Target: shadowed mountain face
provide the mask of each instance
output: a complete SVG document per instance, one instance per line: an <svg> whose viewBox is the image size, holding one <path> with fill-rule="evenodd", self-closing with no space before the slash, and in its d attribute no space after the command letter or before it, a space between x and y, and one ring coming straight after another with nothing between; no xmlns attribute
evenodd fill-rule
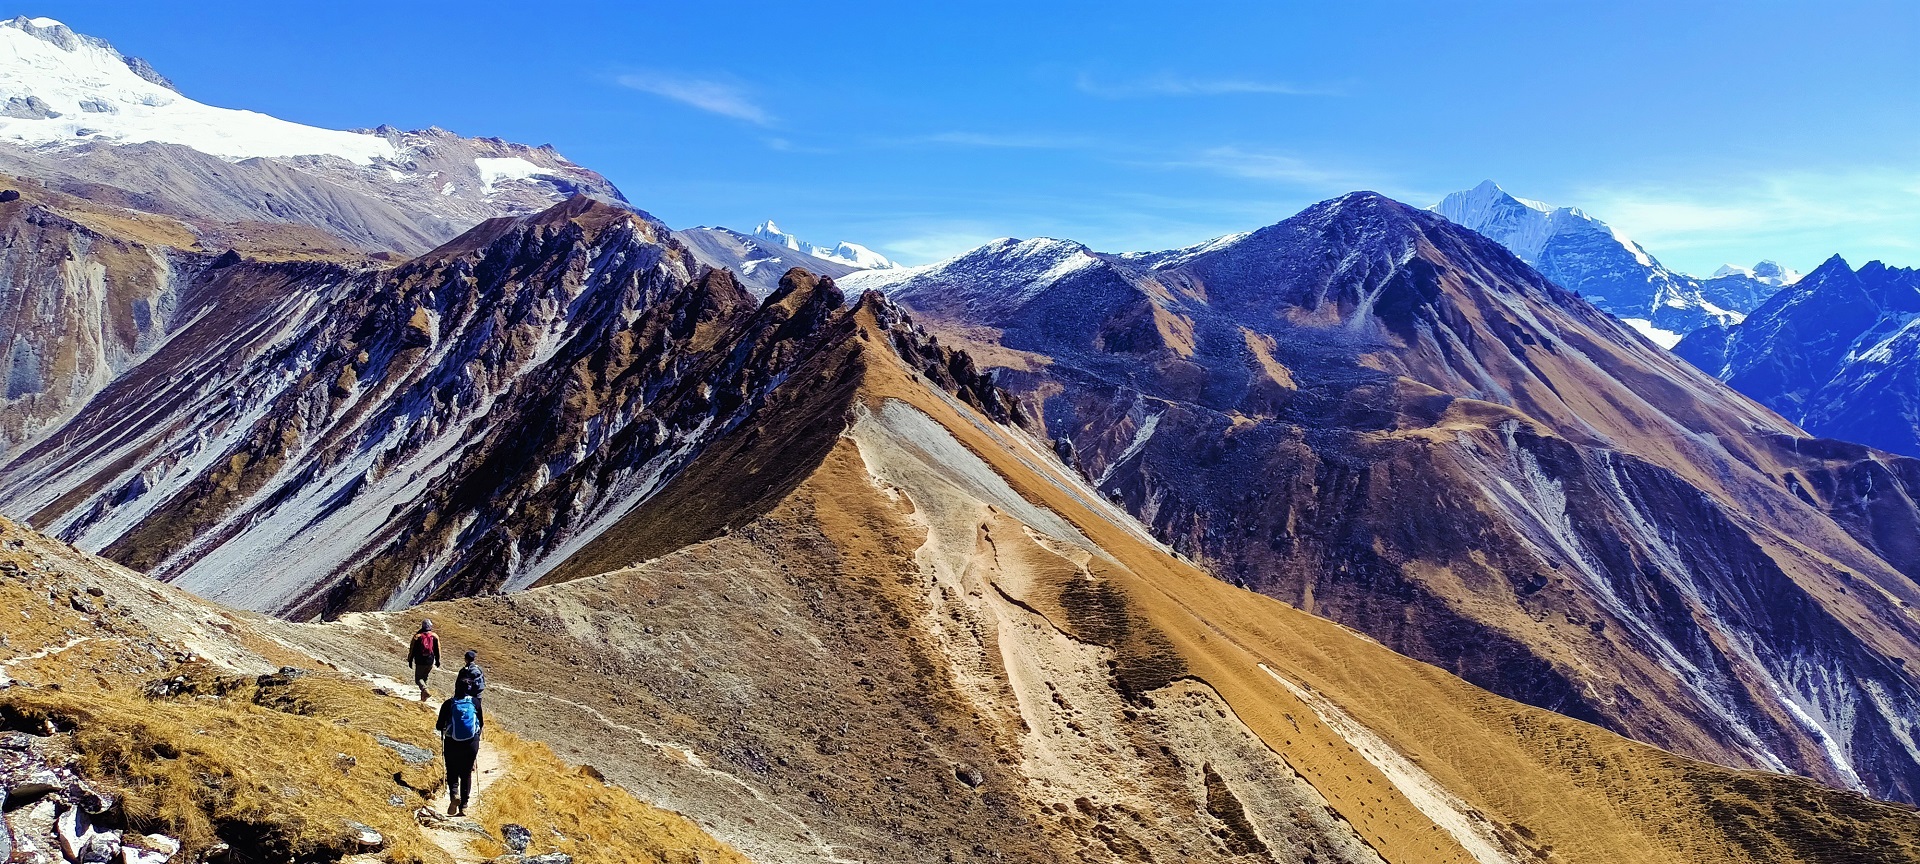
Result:
<svg viewBox="0 0 1920 864"><path fill-rule="evenodd" d="M243 262L211 271L189 290L221 300L145 362L119 378L59 432L17 457L5 472L3 506L90 548L224 602L292 614L409 603L440 593L464 594L527 586L657 488L708 441L723 434L820 351L845 311L833 285L796 271L768 301L758 303L724 271L695 272L689 253L647 215L579 198L537 216L489 221L436 252L394 270L351 270L328 264Z"/></svg>
<svg viewBox="0 0 1920 864"><path fill-rule="evenodd" d="M875 288L934 317L949 339L985 343L1002 382L1024 393L1063 455L1164 539L1226 579L1344 623L1500 693L1721 763L1800 771L1837 785L1910 801L1920 794L1920 754L1907 731L1920 691L1905 665L1916 659L1914 558L1913 462L1816 439L1663 351L1545 279L1490 240L1373 194L1355 193L1254 233L1156 255L1100 256L1055 240L984 248L947 264L901 274L854 274L844 285Z"/></svg>
<svg viewBox="0 0 1920 864"><path fill-rule="evenodd" d="M1856 271L1836 255L1793 286L1783 289L1745 321L1729 326L1706 326L1692 333L1673 350L1679 355L1816 434L1853 441L1907 455L1920 455L1920 383L1915 367L1920 361L1920 328L1913 324L1920 313L1920 270L1895 268L1873 261Z"/></svg>

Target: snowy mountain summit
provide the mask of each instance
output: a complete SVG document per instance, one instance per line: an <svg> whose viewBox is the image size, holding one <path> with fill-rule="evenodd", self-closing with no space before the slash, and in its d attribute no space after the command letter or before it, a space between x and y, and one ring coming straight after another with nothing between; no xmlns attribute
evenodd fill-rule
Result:
<svg viewBox="0 0 1920 864"><path fill-rule="evenodd" d="M1665 268L1642 246L1623 233L1576 207L1560 207L1512 195L1489 179L1470 190L1450 194L1431 209L1452 221L1497 241L1552 280L1580 294L1600 309L1614 314L1663 347L1672 347L1681 336L1709 323L1735 324L1780 286L1788 270L1766 261L1750 272L1734 272L1726 268L1712 280L1701 280ZM1758 268L1767 267L1771 276L1760 278Z"/></svg>
<svg viewBox="0 0 1920 864"><path fill-rule="evenodd" d="M71 147L93 142L123 144L156 143L180 144L208 154L235 159L329 154L362 165L397 156L394 145L378 135L319 129L253 112L208 106L188 98L143 60L123 55L102 39L77 34L55 19L18 17L0 24L0 86L7 98L0 110L0 140L36 147Z"/></svg>
<svg viewBox="0 0 1920 864"><path fill-rule="evenodd" d="M406 131L387 126L352 131L318 128L251 111L210 106L187 97L147 62L121 53L106 41L77 33L53 18L22 16L0 22L0 172L32 177L75 192L100 183L171 202L171 207L217 220L294 223L317 227L371 251L425 252L486 218L535 212L576 193L621 202L620 192L598 174L569 162L549 146L533 147L492 138L465 138L441 129Z"/></svg>
<svg viewBox="0 0 1920 864"><path fill-rule="evenodd" d="M1791 285L1800 280L1802 274L1771 260L1762 260L1750 268L1726 263L1716 270L1711 278L1720 278L1732 276L1744 277L1765 284L1781 287Z"/></svg>
<svg viewBox="0 0 1920 864"><path fill-rule="evenodd" d="M818 258L862 269L874 270L897 269L902 266L862 245L843 241L831 246L822 246L801 240L792 234L782 232L774 221L768 220L756 226L751 235L760 240Z"/></svg>

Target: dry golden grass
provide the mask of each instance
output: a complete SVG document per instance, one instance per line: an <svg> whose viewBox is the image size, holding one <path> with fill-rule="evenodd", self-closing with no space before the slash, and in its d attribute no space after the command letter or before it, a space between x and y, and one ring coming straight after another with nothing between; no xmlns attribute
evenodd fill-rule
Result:
<svg viewBox="0 0 1920 864"><path fill-rule="evenodd" d="M241 861L330 860L355 852L347 822L368 824L387 838L381 858L391 862L443 862L458 850L442 850L413 819L415 808L437 805L444 775L430 706L377 693L367 684L327 675L240 677L201 671L187 676L172 695L149 698L118 691L21 688L0 695L0 727L40 732L48 722L71 735L79 773L121 797L129 829L178 837L190 857L220 841L231 845ZM604 781L593 769L570 766L543 744L490 728L486 742L506 770L479 798L476 817L497 839L508 822L532 831L534 854L560 850L583 864L746 864L747 859L681 815L646 804ZM374 737L383 736L430 750L435 760L411 766ZM499 841L475 838L473 851L490 858L507 852Z"/></svg>
<svg viewBox="0 0 1920 864"><path fill-rule="evenodd" d="M568 765L545 745L489 730L484 747L494 748L508 770L479 797L475 817L498 838L505 823L527 826L533 834L529 855L558 851L571 855L580 864L715 864L719 862L749 862L742 854L717 840L684 816L643 803L620 789L606 784L593 769ZM483 840L475 844L475 850L490 856L508 852L500 843Z"/></svg>
<svg viewBox="0 0 1920 864"><path fill-rule="evenodd" d="M198 675L178 697L150 699L117 692L74 693L46 688L7 691L0 712L8 728L37 730L50 720L58 730L71 730L80 773L121 796L129 828L145 833L163 833L180 839L190 857L217 842L228 842L243 860L324 860L355 851L346 822L369 824L388 840L382 857L393 862L442 861L445 856L425 838L411 816L444 782L438 762L413 766L375 740L376 733L423 747L433 743L432 718L423 707L376 695L366 686L317 675L262 687L247 679Z"/></svg>

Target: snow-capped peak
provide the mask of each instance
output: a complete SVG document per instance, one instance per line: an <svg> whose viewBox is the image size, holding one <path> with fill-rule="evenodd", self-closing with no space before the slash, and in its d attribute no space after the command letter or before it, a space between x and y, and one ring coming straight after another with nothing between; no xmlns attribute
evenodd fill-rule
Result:
<svg viewBox="0 0 1920 864"><path fill-rule="evenodd" d="M1720 278L1730 276L1739 276L1766 284L1783 287L1798 282L1802 275L1798 272L1770 260L1762 260L1750 268L1732 264L1725 264L1713 273L1713 278Z"/></svg>
<svg viewBox="0 0 1920 864"><path fill-rule="evenodd" d="M898 269L902 266L863 245L842 241L830 247L816 245L799 239L795 235L783 232L773 220L767 220L756 226L751 235L756 239L819 258L863 269Z"/></svg>
<svg viewBox="0 0 1920 864"><path fill-rule="evenodd" d="M328 130L285 121L254 112L211 107L187 98L142 60L123 55L103 40L77 34L55 19L18 17L0 23L0 96L0 141L35 147L67 147L93 142L128 144L151 142L177 144L229 159L315 155L336 156L361 165L396 155L392 144L378 135Z"/></svg>

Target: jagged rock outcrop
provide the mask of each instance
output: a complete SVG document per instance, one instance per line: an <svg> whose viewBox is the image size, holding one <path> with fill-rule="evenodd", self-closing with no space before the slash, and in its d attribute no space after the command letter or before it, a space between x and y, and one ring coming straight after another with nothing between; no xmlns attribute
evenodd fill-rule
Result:
<svg viewBox="0 0 1920 864"><path fill-rule="evenodd" d="M1903 731L1920 698L1913 672L1920 632L1908 610L1920 597L1905 550L1915 541L1916 507L1898 484L1873 485L1912 469L1882 453L1813 455L1828 446L1654 346L1479 235L1373 194L1354 193L1253 233L1158 255L1102 256L1060 241L1002 242L919 272L854 274L844 284L884 289L1003 372L1066 456L1100 490L1219 576L1341 622L1494 691L1722 764L1800 771L1832 784L1906 801L1920 797L1920 756Z"/></svg>
<svg viewBox="0 0 1920 864"><path fill-rule="evenodd" d="M393 270L344 268L333 264L240 262L208 271L190 290L225 301L103 392L72 422L16 459L5 472L4 505L89 548L219 600L284 613L328 613L526 587L625 514L782 387L832 387L851 312L833 281L792 270L766 301L755 301L727 271L704 268L650 216L581 197L530 218L493 220L428 255ZM1007 420L1018 413L965 358L923 341L896 312L880 311L898 326L898 347L962 397Z"/></svg>

